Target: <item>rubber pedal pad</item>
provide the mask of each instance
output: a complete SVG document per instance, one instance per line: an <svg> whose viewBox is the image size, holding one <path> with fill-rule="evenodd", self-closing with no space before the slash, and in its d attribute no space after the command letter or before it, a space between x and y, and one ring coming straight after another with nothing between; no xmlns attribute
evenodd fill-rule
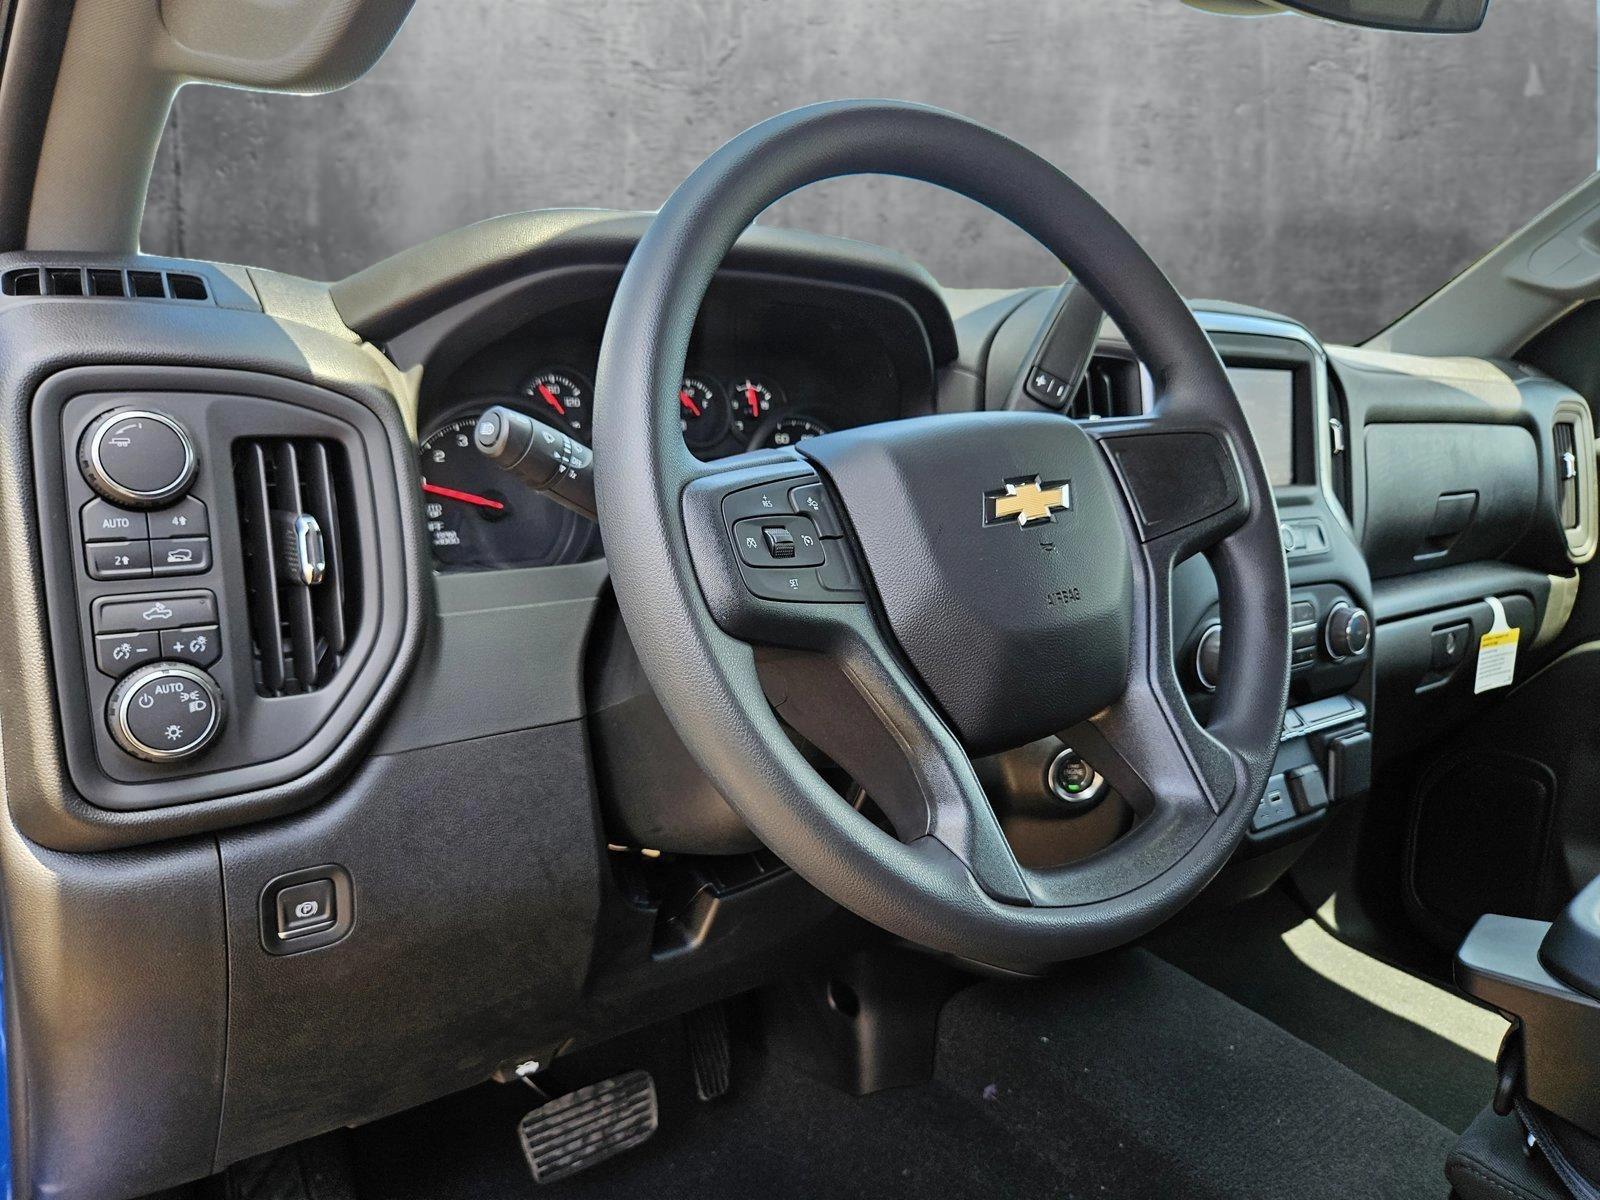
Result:
<svg viewBox="0 0 1600 1200"><path fill-rule="evenodd" d="M659 1119L657 1096L652 1076L647 1071L637 1070L590 1085L548 1102L524 1115L518 1127L524 1154L536 1184L553 1183L576 1174L643 1143L656 1131Z"/></svg>
<svg viewBox="0 0 1600 1200"><path fill-rule="evenodd" d="M726 1094L731 1086L732 1052L726 1009L720 1002L703 1007L686 1015L684 1020L697 1098L702 1101L710 1101Z"/></svg>

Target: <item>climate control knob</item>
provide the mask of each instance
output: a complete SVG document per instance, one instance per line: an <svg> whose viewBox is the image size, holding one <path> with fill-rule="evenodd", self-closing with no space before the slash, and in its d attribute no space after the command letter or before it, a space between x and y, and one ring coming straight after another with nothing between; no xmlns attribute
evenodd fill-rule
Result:
<svg viewBox="0 0 1600 1200"><path fill-rule="evenodd" d="M108 730L118 746L130 755L152 762L169 762L197 755L211 743L222 728L224 717L222 691L211 675L197 667L177 662L156 662L137 669L123 679L109 697L107 711Z"/></svg>
<svg viewBox="0 0 1600 1200"><path fill-rule="evenodd" d="M113 412L97 420L82 440L79 456L81 470L90 486L104 498L125 508L157 508L173 503L188 490L199 464L193 442L181 424L165 414L144 410L127 409Z"/></svg>
<svg viewBox="0 0 1600 1200"><path fill-rule="evenodd" d="M1329 612L1324 628L1324 646L1333 661L1339 661L1364 654L1370 644L1372 631L1370 618L1366 611L1346 601L1335 602Z"/></svg>

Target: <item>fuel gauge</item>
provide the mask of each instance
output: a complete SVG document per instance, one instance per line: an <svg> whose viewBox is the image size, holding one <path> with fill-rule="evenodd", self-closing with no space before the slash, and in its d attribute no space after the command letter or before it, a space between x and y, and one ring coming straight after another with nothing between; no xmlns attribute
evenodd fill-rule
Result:
<svg viewBox="0 0 1600 1200"><path fill-rule="evenodd" d="M686 444L693 449L704 449L714 445L726 435L730 424L729 401L719 386L706 376L691 374L684 378L679 395L679 413L681 426Z"/></svg>

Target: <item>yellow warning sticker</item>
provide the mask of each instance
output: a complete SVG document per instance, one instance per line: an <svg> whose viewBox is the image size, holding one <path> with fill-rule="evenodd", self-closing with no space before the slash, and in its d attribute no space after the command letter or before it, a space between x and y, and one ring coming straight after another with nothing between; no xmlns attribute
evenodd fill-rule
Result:
<svg viewBox="0 0 1600 1200"><path fill-rule="evenodd" d="M1475 688L1475 694L1510 685L1513 681L1520 630L1516 628L1492 629L1480 638Z"/></svg>

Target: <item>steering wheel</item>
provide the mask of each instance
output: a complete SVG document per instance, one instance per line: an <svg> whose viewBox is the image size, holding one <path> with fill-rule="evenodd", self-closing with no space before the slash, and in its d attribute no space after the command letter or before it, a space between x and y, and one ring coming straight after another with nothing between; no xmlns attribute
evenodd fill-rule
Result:
<svg viewBox="0 0 1600 1200"><path fill-rule="evenodd" d="M713 153L670 197L631 256L610 311L599 364L593 429L599 518L618 605L649 680L690 752L753 833L812 885L859 916L915 943L993 965L1041 965L1107 949L1147 932L1194 897L1236 850L1269 778L1283 719L1289 670L1288 587L1270 486L1241 409L1213 348L1177 292L1127 231L1061 171L1018 144L949 112L897 102L854 101L808 106L765 121ZM1060 258L1115 321L1155 380L1154 408L1141 417L1080 423L1052 413L982 412L906 419L814 437L798 446L701 463L686 449L676 411L691 332L712 276L743 230L769 205L811 182L871 172L943 185L1011 220ZM1051 870L1018 865L970 759L1062 732L1137 812L1135 826L1101 853ZM1214 568L1227 632L1208 726L1192 715L1175 669L1170 595L1173 566L1203 552ZM860 782L885 821L852 807L818 772L808 742Z"/></svg>

